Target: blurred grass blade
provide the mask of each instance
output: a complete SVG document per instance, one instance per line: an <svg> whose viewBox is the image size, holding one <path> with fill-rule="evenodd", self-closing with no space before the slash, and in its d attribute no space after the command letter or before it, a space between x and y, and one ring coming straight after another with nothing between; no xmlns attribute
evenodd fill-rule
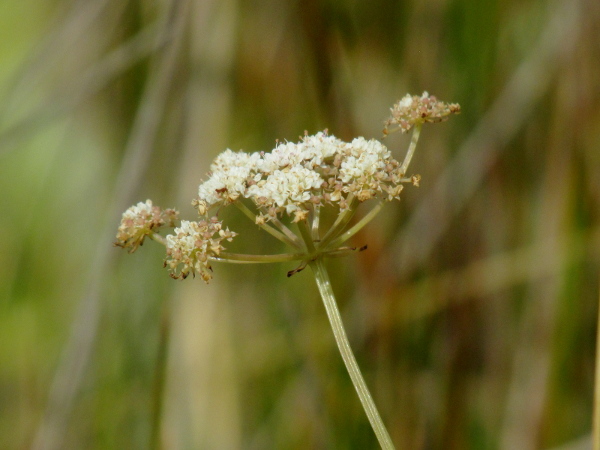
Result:
<svg viewBox="0 0 600 450"><path fill-rule="evenodd" d="M148 163L175 72L177 57L181 49L188 2L175 0L171 4L164 24L165 30L172 30L173 39L156 58L131 133L120 172L115 185L113 205L106 217L106 222L91 263L92 273L86 296L82 299L78 310L75 315L69 339L65 346L50 389L47 409L37 432L32 449L45 450L62 448L75 400L82 386L95 346L102 309L102 302L104 289L112 263L116 255L110 244L113 240L114 228L122 211L131 203L136 188L141 180Z"/></svg>

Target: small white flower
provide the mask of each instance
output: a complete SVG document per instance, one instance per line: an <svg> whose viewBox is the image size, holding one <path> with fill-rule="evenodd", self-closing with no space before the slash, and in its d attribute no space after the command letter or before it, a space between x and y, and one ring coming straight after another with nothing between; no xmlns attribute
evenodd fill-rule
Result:
<svg viewBox="0 0 600 450"><path fill-rule="evenodd" d="M413 101L412 96L409 94L407 94L399 101L398 106L398 107L403 108L408 108L412 105Z"/></svg>
<svg viewBox="0 0 600 450"><path fill-rule="evenodd" d="M346 143L338 139L335 136L320 132L312 136L305 136L302 142L304 145L304 161L309 162L311 167L314 168L322 165L324 161L333 157L337 154L342 153Z"/></svg>
<svg viewBox="0 0 600 450"><path fill-rule="evenodd" d="M373 197L383 191L392 188L396 183L391 174L389 169L397 165L397 162L391 157L391 153L384 145L377 141L373 140L366 141L363 137L354 139L350 146L350 155L342 161L339 173L341 181L345 184L343 190L346 192L351 192L356 194L359 201L365 201Z"/></svg>
<svg viewBox="0 0 600 450"><path fill-rule="evenodd" d="M247 193L249 197L257 199L262 197L265 207L274 206L279 210L285 209L288 214L292 213L298 209L304 209L301 205L306 203L310 200L313 190L319 188L324 181L319 174L302 166L297 165L284 170L276 170L265 179L256 184L249 187Z"/></svg>
<svg viewBox="0 0 600 450"><path fill-rule="evenodd" d="M219 155L211 165L211 177L199 186L198 195L198 199L207 209L217 204L222 202L226 204L236 200L240 196L244 196L247 181L261 157L258 153L250 154L242 152L236 152L229 149Z"/></svg>
<svg viewBox="0 0 600 450"><path fill-rule="evenodd" d="M299 144L287 142L278 144L270 153L265 153L261 162L258 166L259 170L264 174L268 174L280 169L297 165L302 161L303 157L302 153L303 151L303 146Z"/></svg>

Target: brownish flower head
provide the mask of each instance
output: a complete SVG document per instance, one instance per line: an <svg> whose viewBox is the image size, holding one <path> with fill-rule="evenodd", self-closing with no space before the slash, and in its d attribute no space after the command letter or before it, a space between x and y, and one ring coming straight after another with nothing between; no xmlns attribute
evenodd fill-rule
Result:
<svg viewBox="0 0 600 450"><path fill-rule="evenodd" d="M191 272L193 276L198 273L207 284L212 278L212 269L209 262L209 257L217 257L224 248L220 242L224 240L231 241L237 234L226 229L222 229L222 223L214 216L212 219L195 222L182 220L179 228L175 228L174 235L166 235L167 257L163 266L170 268L172 278L179 279L185 279Z"/></svg>
<svg viewBox="0 0 600 450"><path fill-rule="evenodd" d="M439 101L434 97L425 92L420 96L411 96L409 93L391 108L391 116L385 123L384 134L389 134L388 127L391 125L398 125L400 130L404 133L409 131L414 125L428 122L432 123L441 122L447 120L450 114L456 114L460 113L460 105L455 103L447 103ZM396 131L396 129L390 131Z"/></svg>
<svg viewBox="0 0 600 450"><path fill-rule="evenodd" d="M159 206L154 206L151 200L144 202L140 202L136 205L131 207L124 212L118 230L114 245L124 248L129 248L130 253L134 252L137 248L143 244L145 237L155 232L162 226L174 226L178 216L178 212L173 209L169 209L161 210Z"/></svg>

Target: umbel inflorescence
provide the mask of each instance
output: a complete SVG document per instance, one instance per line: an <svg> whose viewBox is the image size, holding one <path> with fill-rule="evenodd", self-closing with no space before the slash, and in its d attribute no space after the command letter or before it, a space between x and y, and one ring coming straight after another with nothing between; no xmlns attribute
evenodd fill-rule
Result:
<svg viewBox="0 0 600 450"><path fill-rule="evenodd" d="M164 263L173 278L184 279L199 274L206 283L212 278L211 261L239 263L256 263L301 261L296 268L288 272L288 277L310 265L313 272L341 355L366 414L382 448L388 450L394 447L350 348L323 258L345 255L365 248L343 247L345 242L375 217L385 203L399 198L405 183L419 184L420 176L407 174L408 167L416 148L422 125L446 120L449 116L460 112L460 105L441 102L424 92L420 97L407 95L391 108L391 116L385 123L384 135L397 130L404 132L412 131L409 147L402 162L397 161L381 142L360 137L345 142L326 132L303 136L298 143L278 143L271 152L244 153L227 150L220 154L212 164L207 178L199 185L197 198L192 201L199 214L197 221L182 220L172 233L164 237L157 233L163 227L174 227L178 218L177 211L170 209L162 210L149 200L131 207L124 214L118 230L116 245L135 251L148 237L165 245L167 255ZM230 242L238 235L224 226L213 212L230 205L236 206L258 226L290 247L291 253L262 255L234 254L225 251L224 241ZM338 215L331 226L321 227L320 216L322 208L332 208ZM359 205L371 201L373 207L353 224L352 219Z"/></svg>
<svg viewBox="0 0 600 450"><path fill-rule="evenodd" d="M226 150L213 161L207 178L199 185L198 197L192 201L200 216L198 221L183 221L165 239L157 233L162 227L174 227L179 215L174 209L161 210L149 200L131 207L124 214L118 231L116 245L135 251L147 237L165 244L167 255L164 263L173 278L184 279L190 274L199 274L206 283L212 278L211 260L242 263L300 260L301 264L294 274L319 255L330 256L342 255L357 250L341 245L374 217L384 202L399 199L404 183L419 184L419 175L407 175L407 169L417 144L421 125L426 122L439 122L460 111L459 105L441 102L426 92L419 96L406 95L391 110L391 116L385 123L384 134L398 130L405 132L413 129L413 135L407 154L402 163L393 158L391 151L378 140L359 137L347 143L324 131L313 135L304 135L299 142L281 142L270 152L245 153ZM211 212L228 205L236 205L261 228L290 246L295 252L278 255L243 255L226 253L222 241L231 241L237 234L224 226ZM329 230L320 230L320 210L325 207L337 208L338 218ZM372 199L378 200L371 211L353 226L349 225L358 205ZM298 225L299 234L284 224L285 218Z"/></svg>

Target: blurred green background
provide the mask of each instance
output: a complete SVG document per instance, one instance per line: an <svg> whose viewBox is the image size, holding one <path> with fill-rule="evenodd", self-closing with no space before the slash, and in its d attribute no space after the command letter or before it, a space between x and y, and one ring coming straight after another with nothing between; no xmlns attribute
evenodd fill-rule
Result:
<svg viewBox="0 0 600 450"><path fill-rule="evenodd" d="M311 134L324 129L346 141L358 136L379 138L390 107L406 93L429 93L462 106L462 114L441 125L425 126L411 170L422 175L421 188L406 187L402 202L390 204L354 241L370 248L354 257L328 263L350 340L382 416L398 449L496 449L589 448L598 289L600 170L600 2L593 0L423 1L133 0L3 0L0 4L0 404L0 448L13 449L365 449L378 447L336 348L316 287L308 270L286 279L293 264L245 267L214 264L214 282L171 280L162 266L163 248L150 242L132 256L111 246L121 214L129 205L150 198L163 207L178 207L184 218L195 218L190 202L213 157L226 148L269 151L278 139L295 141L306 129ZM283 249L244 218L224 210L221 215L239 235L231 250L275 254ZM408 144L408 137L393 134L385 141L399 160Z"/></svg>

